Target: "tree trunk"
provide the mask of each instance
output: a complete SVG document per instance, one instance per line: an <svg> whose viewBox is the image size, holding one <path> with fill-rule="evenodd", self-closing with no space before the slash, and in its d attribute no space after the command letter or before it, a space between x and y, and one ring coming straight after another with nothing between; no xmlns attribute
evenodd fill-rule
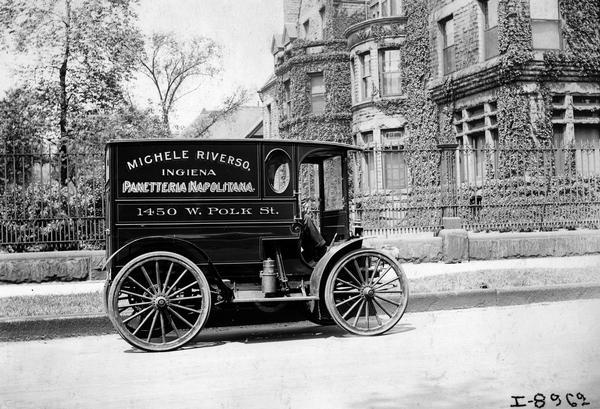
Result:
<svg viewBox="0 0 600 409"><path fill-rule="evenodd" d="M170 125L169 120L169 112L163 103L162 108L162 116L163 124L169 136L171 135Z"/></svg>
<svg viewBox="0 0 600 409"><path fill-rule="evenodd" d="M68 143L68 120L67 116L68 110L67 80L68 59L70 54L70 21L71 13L70 0L66 0L66 5L65 26L66 24L65 37L65 50L62 63L59 72L59 79L60 95L59 100L60 104L60 120L59 118L60 134L59 150L60 160L60 181L62 185L66 185L68 181L69 171L67 141Z"/></svg>
<svg viewBox="0 0 600 409"><path fill-rule="evenodd" d="M68 153L67 144L68 139L67 122L67 115L68 105L66 87L67 59L65 58L60 68L59 74L60 78L60 118L59 122L60 128L60 140L59 144L60 164L60 181L62 185L66 185L68 180L68 162L67 157Z"/></svg>

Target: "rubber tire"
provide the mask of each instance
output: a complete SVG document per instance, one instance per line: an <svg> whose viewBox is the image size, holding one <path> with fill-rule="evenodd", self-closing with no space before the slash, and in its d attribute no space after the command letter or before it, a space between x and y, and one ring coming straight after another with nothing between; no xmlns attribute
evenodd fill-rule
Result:
<svg viewBox="0 0 600 409"><path fill-rule="evenodd" d="M176 253L160 251L143 254L137 257L128 262L120 271L112 282L109 293L108 301L109 317L115 328L121 337L131 345L142 350L153 352L164 352L174 350L182 347L196 337L205 324L210 314L211 304L211 291L207 280L203 272L190 260ZM184 265L195 277L197 282L199 282L203 297L202 302L202 313L198 318L191 329L183 336L173 341L162 344L155 344L146 342L141 340L132 334L122 322L118 313L118 297L117 290L120 286L120 284L131 270L136 268L146 260L155 257L162 257L173 260Z"/></svg>
<svg viewBox="0 0 600 409"><path fill-rule="evenodd" d="M373 249L358 249L348 253L339 260L328 275L325 288L325 304L329 313L336 324L350 333L363 336L370 336L383 334L395 326L405 313L408 303L409 294L408 281L405 273L400 265L394 260L386 254L380 251ZM344 320L337 310L332 290L335 273L339 270L352 258L361 253L376 255L384 260L393 266L399 276L404 295L403 299L404 303L399 309L399 313L392 318L385 325L378 329L373 331L363 331L355 328Z"/></svg>

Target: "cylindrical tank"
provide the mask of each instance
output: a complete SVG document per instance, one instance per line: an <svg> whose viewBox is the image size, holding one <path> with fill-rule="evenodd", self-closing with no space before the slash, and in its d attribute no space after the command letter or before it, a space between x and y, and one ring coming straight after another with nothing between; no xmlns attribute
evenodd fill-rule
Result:
<svg viewBox="0 0 600 409"><path fill-rule="evenodd" d="M269 258L263 261L263 269L260 274L261 278L262 293L269 294L277 292L277 274L275 268L275 261Z"/></svg>

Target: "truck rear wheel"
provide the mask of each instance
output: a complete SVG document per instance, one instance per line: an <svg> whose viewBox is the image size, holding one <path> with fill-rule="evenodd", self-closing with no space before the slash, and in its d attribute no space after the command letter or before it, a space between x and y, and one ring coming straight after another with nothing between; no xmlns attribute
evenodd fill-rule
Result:
<svg viewBox="0 0 600 409"><path fill-rule="evenodd" d="M168 351L182 347L196 336L207 321L211 306L211 294L208 282L201 269L188 259L176 253L159 251L141 255L127 263L114 279L110 288L108 299L109 316L121 336L130 344L140 349L148 351Z"/></svg>
<svg viewBox="0 0 600 409"><path fill-rule="evenodd" d="M359 249L349 253L340 259L331 272L327 279L325 290L325 303L331 316L338 325L349 332L359 335L376 335L384 333L393 327L400 319L406 310L409 292L407 279L400 265L394 260L381 252L370 249Z"/></svg>

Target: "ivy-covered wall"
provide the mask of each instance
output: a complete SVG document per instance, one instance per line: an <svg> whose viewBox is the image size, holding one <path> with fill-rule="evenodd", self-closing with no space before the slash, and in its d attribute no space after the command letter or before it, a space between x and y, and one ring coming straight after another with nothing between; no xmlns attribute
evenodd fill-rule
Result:
<svg viewBox="0 0 600 409"><path fill-rule="evenodd" d="M407 148L412 151L408 159L408 165L413 169L420 169L420 172L411 172L412 184L419 186L435 184L439 181L438 161L419 151L419 149L435 149L440 142L440 136L438 122L438 108L431 98L427 86L431 76L431 67L429 33L430 2L419 0L408 0L403 3L406 16L406 21L401 33L405 35L404 40L396 43L400 50L402 71L402 88L405 94L398 98L392 98L380 99L374 103L377 108L389 116L401 116L406 118ZM371 35L376 42L383 44L383 37L389 36L389 32L372 30Z"/></svg>
<svg viewBox="0 0 600 409"><path fill-rule="evenodd" d="M470 209L475 196L483 208L490 204L488 216L495 220L517 218L519 214L493 210L496 203L511 203L511 183L518 181L521 207L558 193L564 187L560 181L546 187L544 196L533 192L537 187L529 184L528 178L536 175L536 165L548 172L547 158L534 156L527 149L548 147L552 141L552 96L578 81L597 85L600 78L600 3L596 0L560 0L562 50L545 51L533 50L530 0L498 0L498 56L486 61L481 61L478 1L457 2L446 0L405 0L402 5L406 14L403 18L366 21L361 4L326 0L323 39L318 41L295 40L286 50L284 60L276 66L276 94L280 114L285 111L284 82L290 80L291 116L281 118L279 129L282 138L352 142L352 111L367 105L390 118L404 118L400 122L408 136L404 145L412 194L404 197L415 210L414 218L430 219L421 225L433 225L440 214L442 175L438 145L457 142L454 122L456 107L467 109L471 104L494 103L497 122L497 146L504 151L485 171L502 181L491 187L467 189L455 201L464 209ZM359 101L352 107L350 57L360 47L362 53L368 42L374 43L373 50L396 46L401 52L403 96L382 97L374 85L372 98ZM449 76L439 76L439 29L436 13L441 8L450 9L453 3L459 5L462 11L456 14L456 23L467 25L456 29L457 71ZM321 114L311 114L310 73L323 72L326 92L325 112ZM425 210L419 206L423 199L429 204ZM377 51L372 51L371 58L377 58ZM376 75L372 80L377 85L379 80ZM488 128L487 141L492 138ZM468 211L463 217L473 217ZM520 215L527 218L525 210Z"/></svg>
<svg viewBox="0 0 600 409"><path fill-rule="evenodd" d="M351 83L349 55L343 33L347 27L364 18L364 5L356 3L347 3L328 0L315 5L324 12L323 38L318 40L295 39L285 54L283 62L275 67L279 112L285 112L286 97L284 83L289 80L290 87L291 115L283 117L279 124L279 133L282 138L330 141L351 143ZM310 77L311 73L323 73L326 100L324 112L317 114L311 112ZM301 8L300 15L307 16L311 15L311 11ZM311 7L310 2L306 2L301 7ZM304 23L299 20L298 27Z"/></svg>
<svg viewBox="0 0 600 409"><path fill-rule="evenodd" d="M529 5L529 0L499 0L499 48L501 55L498 83L498 101L499 141L501 145L513 148L528 148L534 146L547 146L552 140L552 89L555 83L569 81L596 81L600 72L600 3L595 0L559 0L559 9L562 20L561 30L563 49L543 52L543 61L535 61L534 56ZM515 169L516 164L509 160L504 166ZM527 90L523 85L524 81L531 84Z"/></svg>
<svg viewBox="0 0 600 409"><path fill-rule="evenodd" d="M290 86L291 114L280 122L280 134L282 138L315 140L343 142L351 142L350 126L351 122L350 107L351 103L350 88L351 90L349 60L348 53L345 49L345 43L338 40L307 42L300 40L295 40L286 60L276 70L280 107L280 111L284 112L283 105L286 99L284 83L289 80ZM310 84L310 74L323 72L325 91L325 111L321 114L315 114L311 113ZM307 51L315 48L321 52L312 54Z"/></svg>

